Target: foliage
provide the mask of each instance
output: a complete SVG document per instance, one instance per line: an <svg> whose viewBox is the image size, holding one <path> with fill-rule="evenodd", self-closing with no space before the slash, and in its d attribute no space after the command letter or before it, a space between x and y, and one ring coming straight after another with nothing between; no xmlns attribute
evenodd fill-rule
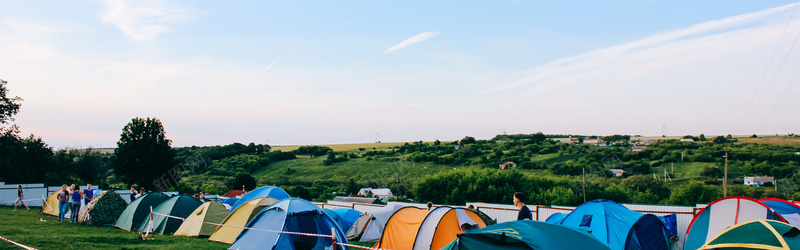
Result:
<svg viewBox="0 0 800 250"><path fill-rule="evenodd" d="M705 184L698 182L690 182L679 187L673 191L666 203L672 205L694 205L700 203L708 203L720 198L722 198L722 189L718 186L705 185Z"/></svg>
<svg viewBox="0 0 800 250"><path fill-rule="evenodd" d="M137 184L146 188L151 191L154 186L154 181L160 178L176 165L175 157L176 153L171 147L171 140L167 139L161 121L156 118L148 118L144 119L136 117L124 127L116 148L112 160L115 174L126 183L131 184Z"/></svg>
<svg viewBox="0 0 800 250"><path fill-rule="evenodd" d="M8 95L8 90L6 86L7 81L0 79L0 124L6 124L10 121L14 121L13 116L18 113L21 105L22 98L17 96L13 97L6 96ZM1 129L0 132L4 132Z"/></svg>
<svg viewBox="0 0 800 250"><path fill-rule="evenodd" d="M233 182L231 186L231 189L236 189L236 188L241 186L242 187L246 190L254 190L256 187L257 183L255 178L248 174L240 174L235 177Z"/></svg>

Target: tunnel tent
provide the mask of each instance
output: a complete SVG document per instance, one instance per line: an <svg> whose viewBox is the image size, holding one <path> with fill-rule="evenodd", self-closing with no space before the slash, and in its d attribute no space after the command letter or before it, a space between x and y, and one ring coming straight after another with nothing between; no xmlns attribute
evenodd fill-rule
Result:
<svg viewBox="0 0 800 250"><path fill-rule="evenodd" d="M192 196L182 195L176 195L162 202L157 206L153 208L153 213L159 213L157 214L148 214L137 229L136 232L145 232L150 231L164 235L172 235L180 226L183 222L180 218L186 219L195 209L203 204L202 202ZM172 216L177 218L168 217L164 215ZM152 225L149 223L152 218Z"/></svg>
<svg viewBox="0 0 800 250"><path fill-rule="evenodd" d="M150 192L152 193L147 193L131 202L120 215L113 226L128 231L136 230L144 219L149 216L150 210L169 198L170 197L160 192Z"/></svg>

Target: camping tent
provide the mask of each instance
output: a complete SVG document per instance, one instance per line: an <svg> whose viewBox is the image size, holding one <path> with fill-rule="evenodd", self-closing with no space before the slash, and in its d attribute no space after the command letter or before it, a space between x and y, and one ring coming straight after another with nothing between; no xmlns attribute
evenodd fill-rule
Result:
<svg viewBox="0 0 800 250"><path fill-rule="evenodd" d="M237 207L255 198L264 197L270 197L279 200L287 198L290 198L289 194L283 190L277 187L273 186L264 186L253 190L245 195L241 198L233 205L231 207L230 211L234 211Z"/></svg>
<svg viewBox="0 0 800 250"><path fill-rule="evenodd" d="M131 202L121 214L114 224L114 227L129 231L137 229L142 221L149 215L151 207L155 207L163 201L169 198L167 195L159 192L147 193Z"/></svg>
<svg viewBox="0 0 800 250"><path fill-rule="evenodd" d="M738 224L725 230L699 249L773 249L778 250L783 249L787 250L792 249L800 249L800 230L792 225L778 221L772 220L754 220Z"/></svg>
<svg viewBox="0 0 800 250"><path fill-rule="evenodd" d="M694 217L687 230L686 240L684 244L684 249L698 249L708 242L716 235L728 228L742 222L761 219L770 219L784 221L779 214L766 205L751 198L735 196L720 198L710 203Z"/></svg>
<svg viewBox="0 0 800 250"><path fill-rule="evenodd" d="M209 237L209 240L230 244L234 242L243 229L239 227L246 226L249 221L263 209L277 202L278 200L268 197L258 197L260 198L255 198L243 204L229 214L224 219L221 224L226 225L224 226L217 227L216 231Z"/></svg>
<svg viewBox="0 0 800 250"><path fill-rule="evenodd" d="M209 223L214 223L218 224L222 222L225 217L229 215L228 211L220 202L205 202L191 213L175 232L174 235L201 237L209 237L215 230L218 225L208 224Z"/></svg>
<svg viewBox="0 0 800 250"><path fill-rule="evenodd" d="M568 215L564 213L555 213L551 215L546 219L546 222L555 223L555 224L559 224L560 221Z"/></svg>
<svg viewBox="0 0 800 250"><path fill-rule="evenodd" d="M261 211L247 225L248 229L243 230L237 239L228 249L327 249L332 246L332 238L316 236L310 236L294 234L276 233L279 231L326 235L335 235L336 241L346 243L343 232L339 229L335 222L317 206L310 202L299 198L288 198L280 201ZM344 246L338 245L333 249L348 249Z"/></svg>
<svg viewBox="0 0 800 250"><path fill-rule="evenodd" d="M79 223L85 223L89 225L105 225L114 223L119 217L128 205L120 195L113 191L104 191L93 199L80 211L78 219Z"/></svg>
<svg viewBox="0 0 800 250"><path fill-rule="evenodd" d="M40 213L46 214L54 216L58 216L59 214L59 210L58 203L57 194L60 189L53 192L49 195L48 195L43 204L42 209ZM67 217L65 216L65 218L69 218Z"/></svg>
<svg viewBox="0 0 800 250"><path fill-rule="evenodd" d="M348 240L371 241L377 241L381 236L385 226L389 219L395 212L404 207L405 206L394 203L390 203L378 210L362 214L347 233Z"/></svg>
<svg viewBox="0 0 800 250"><path fill-rule="evenodd" d="M482 249L505 250L520 250L524 249L539 250L559 249L570 250L609 250L609 248L586 231L556 224L538 221L521 220L523 221L514 221L492 225L481 229L472 230L460 235L441 250L475 250Z"/></svg>
<svg viewBox="0 0 800 250"><path fill-rule="evenodd" d="M444 206L430 211L414 207L406 207L399 210L393 214L385 226L383 234L379 241L375 245L376 248L386 248L398 250L403 249L440 249L454 240L458 234L463 233L462 228L482 228L486 226L482 219L475 213L463 208L454 208Z"/></svg>
<svg viewBox="0 0 800 250"><path fill-rule="evenodd" d="M607 246L613 250L632 249L670 249L670 242L668 238L666 228L657 216L650 214L645 214L631 210L615 202L603 199L597 199L580 205L562 219L558 224L588 231Z"/></svg>
<svg viewBox="0 0 800 250"><path fill-rule="evenodd" d="M788 223L796 227L800 226L800 206L792 202L783 199L771 198L765 198L757 200L773 209L776 212Z"/></svg>
<svg viewBox="0 0 800 250"><path fill-rule="evenodd" d="M158 213L162 215L152 214L148 214L138 228L136 232L145 232L149 230L156 233L167 235L173 234L178 228L182 224L183 220L168 217L163 214L181 218L186 218L198 207L202 205L202 202L193 197L185 195L176 195L162 202L157 206L153 208L153 213ZM152 219L152 225L148 222Z"/></svg>
<svg viewBox="0 0 800 250"><path fill-rule="evenodd" d="M345 208L340 208L332 210L328 209L323 209L324 212L328 214L332 218L333 218L342 231L348 231L352 226L358 219L361 213L357 210Z"/></svg>

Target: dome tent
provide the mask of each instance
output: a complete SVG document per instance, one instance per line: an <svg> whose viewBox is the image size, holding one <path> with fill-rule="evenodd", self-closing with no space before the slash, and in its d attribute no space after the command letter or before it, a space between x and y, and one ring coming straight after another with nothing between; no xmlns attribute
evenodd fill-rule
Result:
<svg viewBox="0 0 800 250"><path fill-rule="evenodd" d="M79 223L85 223L89 225L105 225L114 223L119 217L128 205L120 195L113 191L103 191L93 199L80 211L78 219Z"/></svg>
<svg viewBox="0 0 800 250"><path fill-rule="evenodd" d="M164 214L181 218L186 218L198 207L203 204L199 200L187 195L176 195L162 202L151 210L155 213ZM148 214L139 226L136 232L144 232L150 229L148 226L150 220L152 217L152 231L159 234L170 235L174 233L182 223L182 220L168 217L161 215L154 215Z"/></svg>
<svg viewBox="0 0 800 250"><path fill-rule="evenodd" d="M323 211L336 221L342 231L348 231L358 219L361 213L357 210L346 208L339 208L334 210L328 209L323 209Z"/></svg>
<svg viewBox="0 0 800 250"><path fill-rule="evenodd" d="M160 192L156 192L154 193L147 193L131 202L121 214L114 224L114 227L129 231L137 229L142 221L149 216L151 207L155 207L163 201L170 197Z"/></svg>
<svg viewBox="0 0 800 250"><path fill-rule="evenodd" d="M448 244L460 234L461 234L464 226L475 228L482 228L486 226L484 221L474 212L463 208L441 207L429 211L415 207L406 207L399 210L392 215L385 227L381 238L375 245L376 248L386 248L398 250L403 249L440 249Z"/></svg>
<svg viewBox="0 0 800 250"><path fill-rule="evenodd" d="M321 208L306 200L298 198L291 198L281 200L258 213L247 225L248 229L244 229L229 249L321 249L331 249L333 238L279 233L274 231L292 232L327 235L335 235L337 242L347 242L342 231L338 227L333 219L323 212ZM337 245L332 249L348 249L344 246Z"/></svg>
<svg viewBox="0 0 800 250"><path fill-rule="evenodd" d="M699 249L734 249L738 250L751 249L768 249L781 250L800 249L800 229L783 222L772 220L754 220L738 224L725 230Z"/></svg>
<svg viewBox="0 0 800 250"><path fill-rule="evenodd" d="M757 200L760 202L770 207L777 213L788 223L796 227L800 226L800 205L783 199L771 198L764 198Z"/></svg>
<svg viewBox="0 0 800 250"><path fill-rule="evenodd" d="M650 214L645 214L631 210L615 202L603 199L597 199L585 203L577 207L558 222L558 224L588 231L612 250L635 249L670 249L670 242L667 235L667 230L661 221L657 216Z"/></svg>
<svg viewBox="0 0 800 250"><path fill-rule="evenodd" d="M369 241L377 241L381 236L385 226L391 216L397 211L405 206L395 203L390 203L378 210L370 212L366 212L360 215L358 220L352 226L347 233L348 240Z"/></svg>
<svg viewBox="0 0 800 250"><path fill-rule="evenodd" d="M246 226L250 220L265 208L277 202L278 200L268 197L258 197L260 198L255 198L243 204L229 214L222 220L221 224L226 225L217 227L213 233L209 238L209 240L230 244L233 243L242 231L242 227Z"/></svg>
<svg viewBox="0 0 800 250"><path fill-rule="evenodd" d="M687 229L686 240L684 244L684 249L698 249L708 242L714 237L726 229L739 223L753 220L768 219L784 221L781 216L768 206L756 200L747 197L731 196L719 199L710 203L695 216Z"/></svg>
<svg viewBox="0 0 800 250"><path fill-rule="evenodd" d="M234 203L231 207L230 211L233 211L240 206L245 203L255 198L264 197L270 197L275 199L280 200L287 198L291 196L282 189L278 187L272 186L263 186L265 187L260 187L249 192Z"/></svg>
<svg viewBox="0 0 800 250"><path fill-rule="evenodd" d="M521 221L512 221L493 225L480 229L472 230L460 235L441 250L466 250L470 249L519 250L525 249L536 250L562 249L565 250L610 250L607 246L592 235L586 231L556 224L538 221L523 220Z"/></svg>
<svg viewBox="0 0 800 250"><path fill-rule="evenodd" d="M217 226L212 224L204 223L207 222L220 224L229 213L226 208L220 202L205 202L191 213L180 226L173 235L189 236L196 237L208 237L214 232Z"/></svg>

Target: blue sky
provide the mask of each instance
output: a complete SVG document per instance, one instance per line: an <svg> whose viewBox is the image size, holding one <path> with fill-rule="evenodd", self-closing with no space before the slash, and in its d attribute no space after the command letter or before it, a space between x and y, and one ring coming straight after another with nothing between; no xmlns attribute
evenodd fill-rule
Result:
<svg viewBox="0 0 800 250"><path fill-rule="evenodd" d="M485 140L505 131L509 133L635 134L660 135L664 125L668 135L800 133L799 99L800 45L794 45L800 33L800 10L795 10L796 1L310 1L100 1L3 1L0 12L0 78L6 80L11 94L25 99L16 121L24 133L40 136L53 147L114 147L123 126L134 117L158 117L175 146L206 145L255 142L282 145L373 142L378 132L382 141L456 140L468 135Z"/></svg>

